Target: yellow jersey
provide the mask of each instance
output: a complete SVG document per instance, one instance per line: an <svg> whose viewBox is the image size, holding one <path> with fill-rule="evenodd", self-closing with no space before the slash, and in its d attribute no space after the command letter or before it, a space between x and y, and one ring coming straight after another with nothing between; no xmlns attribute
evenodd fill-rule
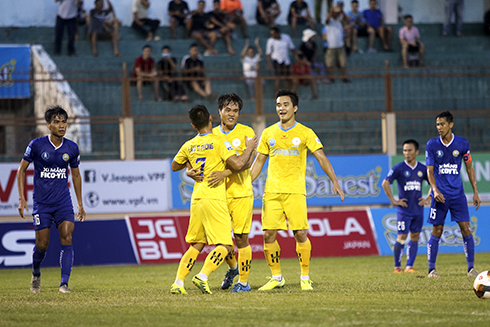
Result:
<svg viewBox="0 0 490 327"><path fill-rule="evenodd" d="M269 157L266 185L264 192L277 193L297 193L306 194L306 185L305 181L307 149L312 153L324 147L321 142L313 130L297 122L290 129L283 129L279 122L265 129L261 137L257 151Z"/></svg>
<svg viewBox="0 0 490 327"><path fill-rule="evenodd" d="M241 124L236 124L232 131L225 132L221 129L221 125L213 128L213 134L223 137L233 148L237 155L241 155L244 151L246 149L245 138L252 138L256 135L251 127ZM239 173L235 173L226 178L226 182L227 196L230 198L245 197L253 195L253 191L250 172L250 168Z"/></svg>
<svg viewBox="0 0 490 327"><path fill-rule="evenodd" d="M184 164L188 161L192 167L200 170L204 178L202 182L195 182L191 200L204 198L222 200L226 201L226 188L224 180L215 186L211 187L207 181L208 176L214 171L221 171L225 170L225 163L228 158L235 154L230 144L220 137L210 133L200 134L185 143L174 158L174 161L180 164Z"/></svg>

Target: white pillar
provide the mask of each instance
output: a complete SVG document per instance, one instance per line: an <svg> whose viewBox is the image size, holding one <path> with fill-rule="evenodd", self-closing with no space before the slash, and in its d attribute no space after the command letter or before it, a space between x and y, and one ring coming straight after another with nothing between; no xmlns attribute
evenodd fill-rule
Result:
<svg viewBox="0 0 490 327"><path fill-rule="evenodd" d="M120 160L135 160L134 139L134 123L133 118L129 117L120 118L119 124L120 136Z"/></svg>
<svg viewBox="0 0 490 327"><path fill-rule="evenodd" d="M392 113L382 113L382 149L383 153L390 155L396 155L396 147L397 143L396 136L396 117L395 113L391 112Z"/></svg>

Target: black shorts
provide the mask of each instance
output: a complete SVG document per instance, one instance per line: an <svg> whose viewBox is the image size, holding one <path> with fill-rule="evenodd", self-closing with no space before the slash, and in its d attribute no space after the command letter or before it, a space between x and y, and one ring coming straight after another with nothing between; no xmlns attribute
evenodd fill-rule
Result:
<svg viewBox="0 0 490 327"><path fill-rule="evenodd" d="M368 32L366 27L359 27L358 30L358 36L368 36Z"/></svg>
<svg viewBox="0 0 490 327"><path fill-rule="evenodd" d="M290 76L290 65L286 65L285 63L278 63L277 61L273 60L273 64L274 74L277 76Z"/></svg>
<svg viewBox="0 0 490 327"><path fill-rule="evenodd" d="M407 52L412 53L418 53L420 49L419 43L417 41L416 45L417 44L416 46L408 45Z"/></svg>
<svg viewBox="0 0 490 327"><path fill-rule="evenodd" d="M174 16L170 16L175 19L176 19L177 23L178 22L177 26L185 26L185 17Z"/></svg>

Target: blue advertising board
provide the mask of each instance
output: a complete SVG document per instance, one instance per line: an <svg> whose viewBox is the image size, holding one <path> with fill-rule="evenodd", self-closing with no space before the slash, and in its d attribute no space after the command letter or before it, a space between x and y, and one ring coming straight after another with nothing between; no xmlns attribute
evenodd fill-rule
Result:
<svg viewBox="0 0 490 327"><path fill-rule="evenodd" d="M342 204L338 195L332 193L332 182L323 171L317 160L312 156L307 157L306 175L305 179L307 192L307 202L309 206L365 205L374 204L389 204L390 202L382 190L381 183L389 171L389 155L352 155L350 156L328 156L333 166L340 184L345 194L345 200ZM189 208L194 181L186 176L185 170L172 173L172 187L173 209L180 209ZM254 198L255 196L254 207L261 207L261 202L266 180L268 162L265 162L261 175L253 182Z"/></svg>
<svg viewBox="0 0 490 327"><path fill-rule="evenodd" d="M29 73L31 68L30 45L0 45L0 98L30 98L30 82L18 82L15 80L29 80L30 76Z"/></svg>

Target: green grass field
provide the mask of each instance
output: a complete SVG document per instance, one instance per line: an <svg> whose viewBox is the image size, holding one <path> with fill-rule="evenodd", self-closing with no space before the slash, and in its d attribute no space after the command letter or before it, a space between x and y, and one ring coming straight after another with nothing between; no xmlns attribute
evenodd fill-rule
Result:
<svg viewBox="0 0 490 327"><path fill-rule="evenodd" d="M43 268L42 273L42 289L40 294L31 294L29 290L30 269L0 270L0 326L202 326L419 326L423 325L442 326L490 326L490 300L479 300L472 290L473 278L466 277L466 265L463 253L452 255L439 255L437 268L441 279L426 279L426 256L418 256L415 266L422 271L417 274L392 274L392 257L361 257L313 259L310 275L313 281L314 291L302 292L299 285L299 265L297 260L282 260L283 275L286 279L286 287L269 292L260 292L256 289L263 285L270 273L265 260L254 260L250 277L251 293L230 293L219 288L226 269L224 265L209 277L213 295L205 295L192 285L190 278L200 270L202 264L197 264L186 281L187 295L170 295L169 289L175 277L177 264L159 265L95 267L74 267L70 282L71 294L58 294L60 269L56 268ZM490 269L490 253L478 253L476 268L480 270Z"/></svg>

